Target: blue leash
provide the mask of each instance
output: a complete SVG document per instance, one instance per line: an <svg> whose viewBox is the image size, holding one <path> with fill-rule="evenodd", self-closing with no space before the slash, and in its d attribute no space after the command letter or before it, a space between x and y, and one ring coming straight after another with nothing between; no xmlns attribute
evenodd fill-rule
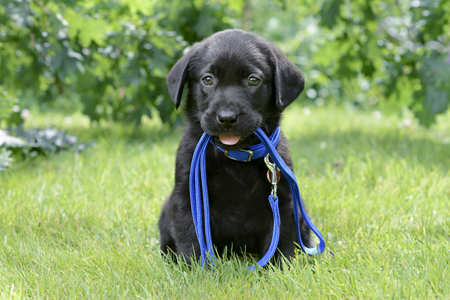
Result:
<svg viewBox="0 0 450 300"><path fill-rule="evenodd" d="M280 218L278 204L278 199L276 195L276 167L278 167L290 183L294 205L294 215L297 231L297 241L303 251L310 255L314 255L322 253L325 248L325 242L320 232L307 215L303 207L297 182L294 174L287 166L277 152L275 148L279 142L280 134L279 125L269 139L259 127L255 134L262 143L257 145L251 146L246 150L227 151L217 147L225 153L225 156L234 160L247 161L260 158L268 153L276 165L272 171L272 181L273 187L272 192L268 199L272 209L274 221L274 225L271 243L267 252L257 263L258 267L262 267L270 261L274 254L278 244L280 232ZM197 237L199 242L201 255L201 264L203 268L208 260L214 268L215 257L211 235L209 207L209 200L207 187L206 170L206 149L212 138L204 132L195 149L191 165L190 176L190 194L191 208ZM318 238L320 242L318 246L314 248L309 248L304 245L301 238L298 209L306 223ZM251 265L248 270L255 270L255 266ZM202 195L203 197L203 208L202 205Z"/></svg>

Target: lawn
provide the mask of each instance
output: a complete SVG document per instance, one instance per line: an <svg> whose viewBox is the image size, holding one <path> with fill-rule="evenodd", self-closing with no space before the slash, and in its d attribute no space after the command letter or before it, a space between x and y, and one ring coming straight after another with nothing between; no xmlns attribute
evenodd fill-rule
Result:
<svg viewBox="0 0 450 300"><path fill-rule="evenodd" d="M161 205L173 186L175 154L182 130L172 130L155 121L147 121L140 129L111 123L93 126L82 116L43 115L33 116L25 123L28 127L54 125L80 137L82 141L95 140L97 145L80 153L66 152L22 161L16 160L11 168L0 174L0 298L59 299L63 298L98 299L264 299L375 298L450 299L450 156L450 114L440 118L438 124L428 130L397 116L333 107L304 109L295 106L288 109L282 124L283 130L291 141L291 151L301 192L313 221L326 238L327 250L335 253L310 258L300 253L290 266L281 271L277 267L249 272L244 268L248 262L238 258L226 259L214 272L202 270L197 266L191 270L165 262L160 256L157 223Z"/></svg>

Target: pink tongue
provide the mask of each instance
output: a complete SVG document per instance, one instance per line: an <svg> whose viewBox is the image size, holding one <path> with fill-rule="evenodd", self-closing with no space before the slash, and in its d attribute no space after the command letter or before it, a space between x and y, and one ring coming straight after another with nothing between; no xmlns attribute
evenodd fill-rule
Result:
<svg viewBox="0 0 450 300"><path fill-rule="evenodd" d="M222 143L226 145L233 145L239 142L240 137L235 135L229 134L222 134L224 135L219 135L219 138Z"/></svg>

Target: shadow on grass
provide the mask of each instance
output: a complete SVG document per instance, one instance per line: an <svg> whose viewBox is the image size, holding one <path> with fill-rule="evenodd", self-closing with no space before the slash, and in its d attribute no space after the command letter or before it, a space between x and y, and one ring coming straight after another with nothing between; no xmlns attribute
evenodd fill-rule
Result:
<svg viewBox="0 0 450 300"><path fill-rule="evenodd" d="M78 139L75 145L94 142L94 146L101 146L102 150L114 147L119 144L123 144L131 146L139 146L139 149L151 148L151 145L159 144L164 146L178 144L181 137L182 129L181 127L172 128L159 122L151 122L138 127L131 124L114 123L110 122L99 125L73 124L63 124L56 122L53 124L49 122L50 124L42 126L42 125L27 126L27 128L43 128L47 126L52 126L59 130L65 130L66 134L74 136ZM25 167L29 170L41 167L44 161L50 158L55 158L66 153L70 153L78 150L67 149L56 152L50 152L44 151L37 154L24 153L19 147L12 154L13 163L8 172L11 176L13 170L19 170ZM89 157L95 151L91 146L80 151ZM168 151L173 151L173 147L169 147Z"/></svg>
<svg viewBox="0 0 450 300"><path fill-rule="evenodd" d="M130 143L158 143L167 140L176 139L180 137L183 129L180 127L171 128L166 125L143 125L139 127L135 127L134 125L115 123L110 123L98 126L92 125L88 128L82 127L71 127L67 132L78 137L80 141L97 140L105 139L107 140L112 138L116 139L120 139Z"/></svg>
<svg viewBox="0 0 450 300"><path fill-rule="evenodd" d="M438 169L446 174L450 169L450 144L429 133L422 129L418 132L401 129L372 128L363 127L354 129L334 132L326 129L314 128L301 135L290 137L291 145L291 152L294 162L299 160L306 161L310 169L322 170L327 163L337 166L345 163L350 156L358 160L365 161L368 157L387 160L405 160L409 162L422 164L428 169L433 170ZM171 128L159 122L150 121L139 127L130 124L110 123L104 123L100 125L80 126L76 124L65 126L68 134L74 135L79 138L79 143L87 142L93 139L97 144L101 141L108 141L120 140L128 144L138 144L149 145L157 143L173 143L178 144L182 133L182 127Z"/></svg>
<svg viewBox="0 0 450 300"><path fill-rule="evenodd" d="M336 167L345 163L350 156L363 160L369 158L388 160L404 160L409 163L416 162L431 170L439 169L446 174L450 169L450 144L428 134L421 134L413 135L406 132L399 131L383 132L374 130L370 132L365 132L362 130L351 130L343 132L313 132L290 138L291 145L290 150L294 161L299 160L304 160L318 168L323 168L323 164L332 164Z"/></svg>
<svg viewBox="0 0 450 300"><path fill-rule="evenodd" d="M326 164L336 164L345 163L349 156L363 160L367 157L381 157L386 160L405 160L409 162L418 162L430 170L438 168L445 173L450 170L450 145L437 138L425 133L413 134L407 131L396 130L388 132L374 129L368 132L354 129L354 130L338 132L314 131L302 135L290 138L291 146L291 151L294 161L300 159L306 159L313 164L317 164L319 168ZM155 126L144 125L140 127L136 127L129 125L111 124L104 126L93 126L87 130L83 128L71 128L69 133L79 136L81 141L107 139L121 139L128 143L140 143L149 144L165 142L178 143L182 133L182 127L171 128L165 125Z"/></svg>

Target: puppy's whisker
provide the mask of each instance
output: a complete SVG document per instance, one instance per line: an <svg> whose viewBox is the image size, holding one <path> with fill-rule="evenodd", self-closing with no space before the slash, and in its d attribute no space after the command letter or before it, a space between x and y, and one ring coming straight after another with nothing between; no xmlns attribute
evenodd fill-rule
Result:
<svg viewBox="0 0 450 300"><path fill-rule="evenodd" d="M264 121L263 120L260 126L261 127L267 132L269 131L268 124Z"/></svg>

